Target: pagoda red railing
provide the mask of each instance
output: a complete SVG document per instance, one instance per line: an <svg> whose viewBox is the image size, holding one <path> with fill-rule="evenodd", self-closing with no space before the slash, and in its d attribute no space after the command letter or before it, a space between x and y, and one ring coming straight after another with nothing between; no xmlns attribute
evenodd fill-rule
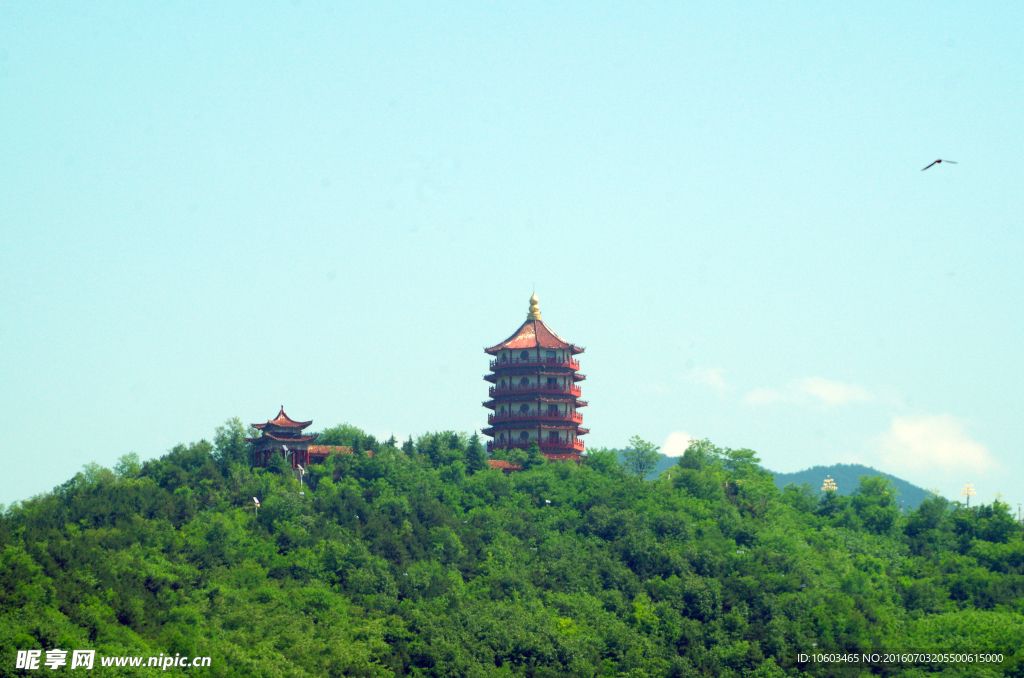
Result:
<svg viewBox="0 0 1024 678"><path fill-rule="evenodd" d="M562 439L560 442L553 442L546 440L539 440L539 446L542 452L556 453L558 450L583 452L585 449L584 441L579 439L571 440ZM488 441L486 448L488 452L500 449L511 448L528 448L533 441Z"/></svg>
<svg viewBox="0 0 1024 678"><path fill-rule="evenodd" d="M488 415L488 424L510 421L535 420L556 421L564 421L569 422L582 423L584 417L580 414L575 412L565 412L553 413L535 410L527 412L516 412L494 413Z"/></svg>
<svg viewBox="0 0 1024 678"><path fill-rule="evenodd" d="M553 385L532 383L527 385L492 386L488 390L489 396L504 395L511 393L519 393L540 391L544 391L550 393L566 393L576 396L581 396L581 391L580 387L572 385Z"/></svg>
<svg viewBox="0 0 1024 678"><path fill-rule="evenodd" d="M536 365L546 365L562 367L569 367L573 369L579 369L579 362L571 358L530 357L525 359L519 358L515 358L503 360L497 359L490 361L490 369L493 370L500 367L508 367Z"/></svg>

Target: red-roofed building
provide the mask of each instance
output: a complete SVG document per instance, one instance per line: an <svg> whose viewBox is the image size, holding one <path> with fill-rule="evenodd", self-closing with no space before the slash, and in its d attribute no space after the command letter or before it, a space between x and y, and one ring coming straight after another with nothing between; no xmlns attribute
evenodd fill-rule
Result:
<svg viewBox="0 0 1024 678"><path fill-rule="evenodd" d="M522 467L505 460L496 460L492 459L487 461L491 469L495 469L500 470L507 475L513 472L522 470Z"/></svg>
<svg viewBox="0 0 1024 678"><path fill-rule="evenodd" d="M276 418L265 423L251 425L262 432L260 437L247 439L253 445L253 465L264 467L268 466L275 452L284 455L294 469L299 464L307 467L311 460L310 443L316 440L318 434L306 435L301 431L311 425L313 421L301 422L292 420L285 412L282 406ZM323 461L329 454L324 454L314 461Z"/></svg>
<svg viewBox="0 0 1024 678"><path fill-rule="evenodd" d="M328 457L344 454L353 454L353 448L348 446L309 445L307 449L310 463L316 464L325 462ZM369 457L373 457L372 451L367 453Z"/></svg>
<svg viewBox="0 0 1024 678"><path fill-rule="evenodd" d="M527 319L515 333L503 342L483 350L495 358L490 363L491 372L483 378L492 384L489 390L490 399L482 404L493 411L488 417L489 426L482 431L493 439L486 444L488 451L513 447L524 448L536 441L547 460L581 461L585 446L579 437L589 432L581 426L583 416L577 411L588 403L579 399L582 390L576 384L585 379L574 357L585 350L557 336L542 320L536 294L531 297Z"/></svg>

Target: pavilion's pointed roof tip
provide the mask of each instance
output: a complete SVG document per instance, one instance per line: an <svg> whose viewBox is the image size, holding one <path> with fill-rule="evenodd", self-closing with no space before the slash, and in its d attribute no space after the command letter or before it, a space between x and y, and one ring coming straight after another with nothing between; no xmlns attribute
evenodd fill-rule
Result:
<svg viewBox="0 0 1024 678"><path fill-rule="evenodd" d="M269 425L272 426L287 428L299 428L300 430L307 427L312 424L312 421L302 422L293 420L286 414L282 405L276 418L265 423L252 425L253 427L261 430Z"/></svg>

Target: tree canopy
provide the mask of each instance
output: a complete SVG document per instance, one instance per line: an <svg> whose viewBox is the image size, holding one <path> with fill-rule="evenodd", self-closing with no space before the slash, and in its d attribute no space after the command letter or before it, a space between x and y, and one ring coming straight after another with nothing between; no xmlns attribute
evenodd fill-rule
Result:
<svg viewBox="0 0 1024 678"><path fill-rule="evenodd" d="M584 464L546 463L530 450L520 451L527 470L507 476L482 464L480 439L447 431L425 434L396 447L347 424L327 431L333 441L375 453L336 456L309 469L303 494L289 467L249 468L242 424L230 419L212 439L175 447L160 459L140 463L137 455L124 455L112 471L92 464L49 493L10 507L0 517L0 641L10 673L16 649L96 649L101 655L207 654L212 666L188 670L196 676L697 676L1024 675L1024 545L1021 528L1005 503L968 507L935 496L902 515L884 478L863 477L852 496L819 497L809 486L778 489L753 452L696 441L674 467L651 482L619 464L611 450L593 450ZM833 653L901 651L1002 653L1002 663L845 666L800 664L798 652ZM129 675L102 668L97 675Z"/></svg>
<svg viewBox="0 0 1024 678"><path fill-rule="evenodd" d="M659 447L643 440L638 436L633 436L629 441L629 447L623 451L624 463L632 474L642 478L655 469L660 458L658 451Z"/></svg>

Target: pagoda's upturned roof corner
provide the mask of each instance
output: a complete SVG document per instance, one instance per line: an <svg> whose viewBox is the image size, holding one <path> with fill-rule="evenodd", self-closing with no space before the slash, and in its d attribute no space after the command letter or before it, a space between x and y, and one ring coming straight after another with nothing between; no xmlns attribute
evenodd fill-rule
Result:
<svg viewBox="0 0 1024 678"><path fill-rule="evenodd" d="M303 429L313 424L312 420L305 422L301 422L293 420L286 414L282 405L280 410L275 419L269 420L265 423L259 424L252 424L253 428L261 430L269 426L273 426L285 428L292 428Z"/></svg>
<svg viewBox="0 0 1024 678"><path fill-rule="evenodd" d="M520 349L533 348L556 349L568 349L573 354L583 353L584 349L564 340L551 330L542 320L529 318L506 340L494 346L483 349L487 353L493 355L505 349Z"/></svg>

